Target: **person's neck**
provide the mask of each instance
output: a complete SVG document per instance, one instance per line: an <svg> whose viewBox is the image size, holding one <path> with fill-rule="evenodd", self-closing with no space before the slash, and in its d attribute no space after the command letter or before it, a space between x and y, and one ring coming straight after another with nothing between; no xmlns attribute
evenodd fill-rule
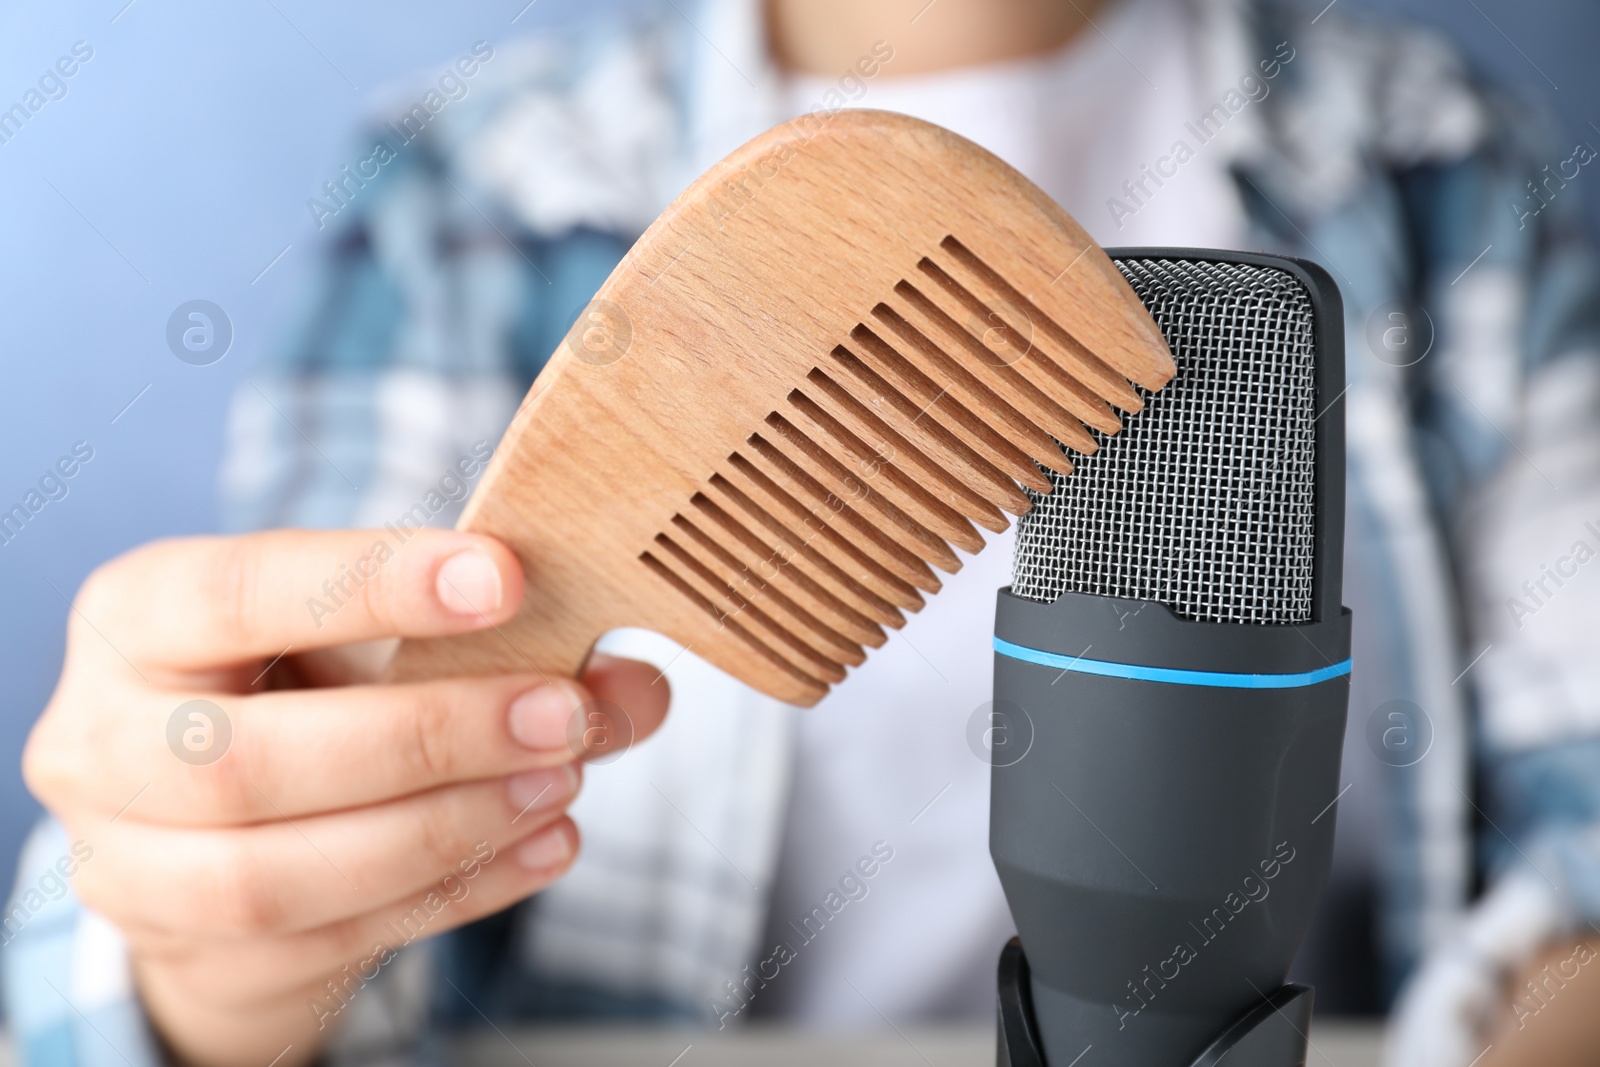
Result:
<svg viewBox="0 0 1600 1067"><path fill-rule="evenodd" d="M1043 54L1058 49L1084 29L1107 0L775 0L773 0L765 0L770 51L781 68L790 72L828 76L853 67L881 41L894 49L891 76L922 74Z"/></svg>

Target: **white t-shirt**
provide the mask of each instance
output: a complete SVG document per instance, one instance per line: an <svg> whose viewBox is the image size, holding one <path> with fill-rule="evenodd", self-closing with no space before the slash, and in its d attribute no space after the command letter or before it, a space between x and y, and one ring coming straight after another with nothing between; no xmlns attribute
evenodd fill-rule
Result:
<svg viewBox="0 0 1600 1067"><path fill-rule="evenodd" d="M797 955L757 1001L758 1011L808 1022L876 1027L929 1014L983 1016L993 1011L996 958L1014 929L987 849L988 763L968 743L968 723L991 698L994 599L1010 579L1012 534L989 536L990 548L945 580L944 589L816 708L798 715L793 788L765 947L786 941ZM1196 66L1180 8L1160 0L1133 0L1116 6L1062 49L1042 57L931 75L893 78L891 62L855 105L914 114L966 136L1011 163L1063 206L1102 244L1240 247L1244 240L1244 214L1228 174L1201 149L1118 226L1106 202L1185 135L1196 92ZM894 851L832 921L808 941L801 921L879 841ZM785 87L791 114L814 110L834 81L794 76Z"/></svg>

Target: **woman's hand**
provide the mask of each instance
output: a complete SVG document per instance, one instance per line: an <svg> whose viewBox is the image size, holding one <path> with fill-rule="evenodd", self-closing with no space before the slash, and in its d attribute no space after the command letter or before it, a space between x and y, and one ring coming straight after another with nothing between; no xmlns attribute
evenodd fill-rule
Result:
<svg viewBox="0 0 1600 1067"><path fill-rule="evenodd" d="M579 788L583 738L594 734L593 699L623 708L635 739L648 735L666 714L666 683L647 665L596 655L581 683L536 673L395 685L369 683L397 637L447 635L497 626L511 617L524 593L516 556L490 537L419 529L401 546L388 531L279 532L156 542L114 560L90 575L72 609L63 675L24 752L24 773L32 791L93 853L73 880L80 900L124 931L142 999L162 1036L187 1061L261 1066L293 1046L279 1067L313 1059L342 1017L342 1002L361 995L344 968L369 980L407 940L435 935L505 908L553 881L572 863L579 836L564 812Z"/></svg>

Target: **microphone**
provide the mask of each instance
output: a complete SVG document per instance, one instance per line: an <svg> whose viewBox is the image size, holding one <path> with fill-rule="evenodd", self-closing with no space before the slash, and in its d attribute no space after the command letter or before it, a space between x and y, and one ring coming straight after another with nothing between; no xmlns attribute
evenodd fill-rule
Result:
<svg viewBox="0 0 1600 1067"><path fill-rule="evenodd" d="M1330 275L1311 262L1258 254L1176 249L1107 250L1166 336L1178 375L1114 436L1096 435L1098 446L1018 523L1012 586L998 593L992 755L991 852L1019 933L1000 960L1000 1063L1090 1067L1290 1067L1304 1062L1312 991L1284 983L1329 873L1350 671L1350 614L1341 604L1344 484L1342 303Z"/></svg>

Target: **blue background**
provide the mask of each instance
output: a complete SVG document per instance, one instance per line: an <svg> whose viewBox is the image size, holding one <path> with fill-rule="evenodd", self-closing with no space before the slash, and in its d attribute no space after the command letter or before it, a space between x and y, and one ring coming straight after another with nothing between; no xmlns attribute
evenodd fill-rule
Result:
<svg viewBox="0 0 1600 1067"><path fill-rule="evenodd" d="M348 136L373 90L431 72L481 38L496 43L551 23L616 15L627 0L428 4L242 0L224 5L185 0L8 5L0 14L0 106L10 106L78 39L94 47L94 58L0 152L0 323L0 510L11 507L75 441L88 440L96 456L0 555L0 876L8 887L16 848L38 812L16 770L25 733L47 700L60 665L67 601L91 567L151 537L214 529L216 468L229 391L265 348L314 260L318 237L304 203L348 156ZM1600 36L1600 5L1584 0L1528 5L1512 0L1393 0L1362 5L1409 13L1448 28L1484 70L1552 101L1574 138L1600 143L1600 70L1591 53ZM236 331L230 353L214 366L195 367L176 360L165 344L165 324L174 307L200 297L225 307ZM1584 194L1600 205L1600 180L1585 170Z"/></svg>

